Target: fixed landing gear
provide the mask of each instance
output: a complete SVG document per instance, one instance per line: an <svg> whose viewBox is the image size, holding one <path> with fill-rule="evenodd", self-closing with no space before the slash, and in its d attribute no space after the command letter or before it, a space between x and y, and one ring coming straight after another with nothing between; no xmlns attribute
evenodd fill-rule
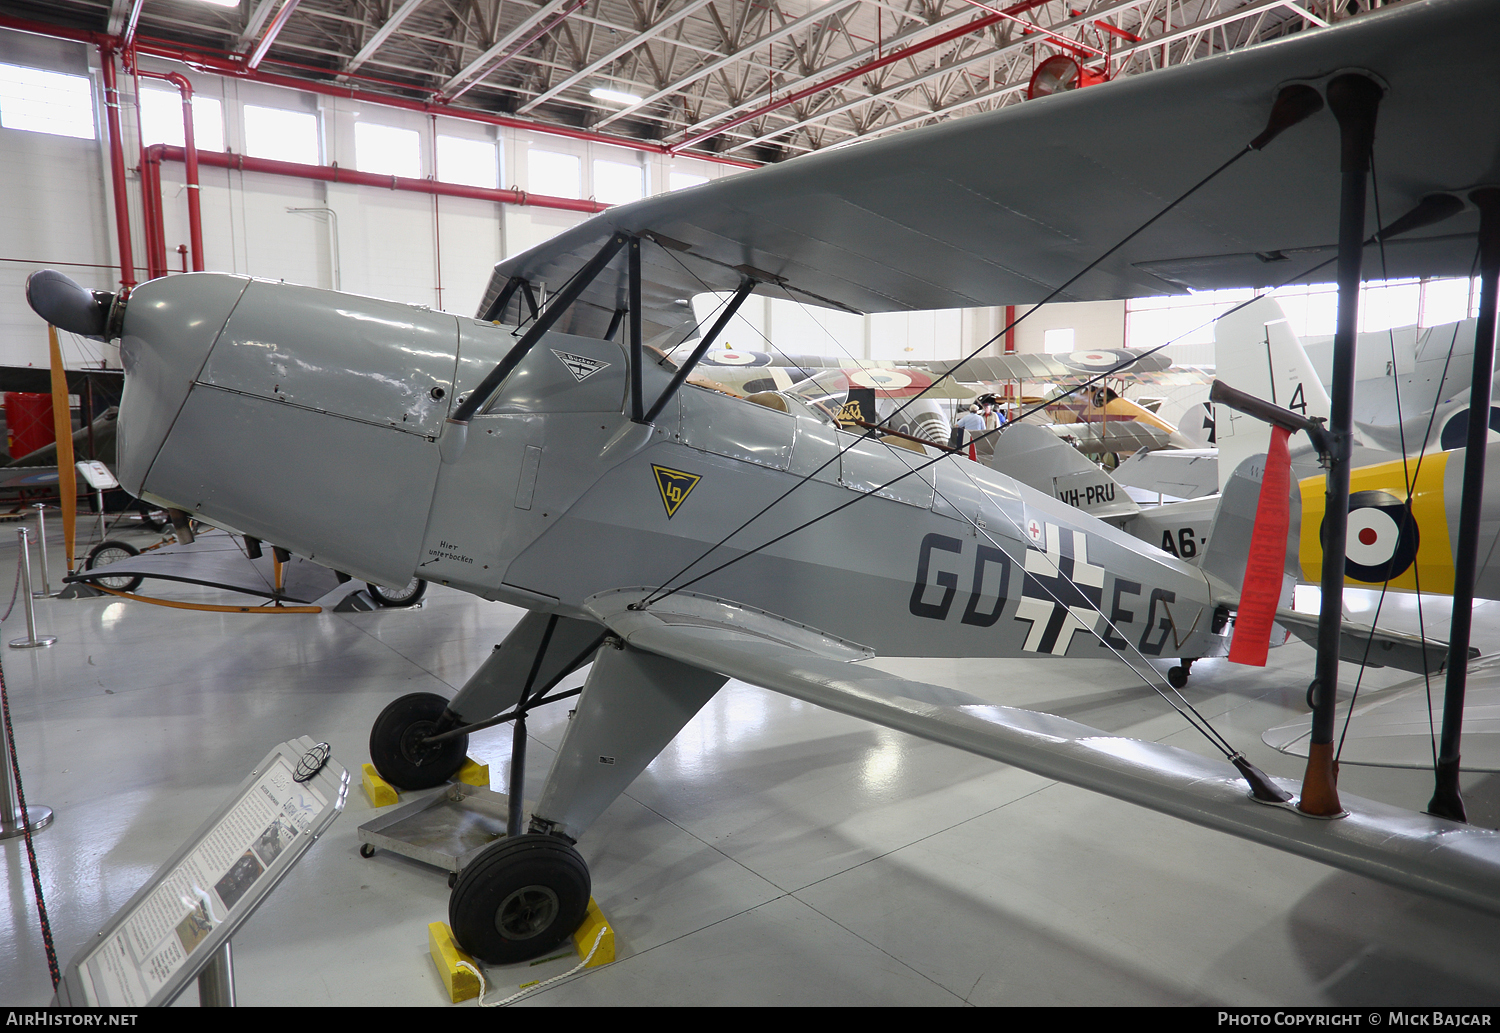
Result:
<svg viewBox="0 0 1500 1033"><path fill-rule="evenodd" d="M1167 679L1170 686L1175 689L1181 689L1186 686L1192 665L1197 658L1182 658L1179 666L1174 666L1167 671Z"/></svg>
<svg viewBox="0 0 1500 1033"><path fill-rule="evenodd" d="M532 833L500 841L476 857L459 875L449 902L450 925L459 944L476 957L492 964L511 964L536 958L558 946L580 926L586 914L592 885L585 862L575 849L556 836Z"/></svg>
<svg viewBox="0 0 1500 1033"><path fill-rule="evenodd" d="M367 582L367 589L372 598L382 607L401 608L414 606L424 597L427 584L425 580L414 577L404 588L394 589Z"/></svg>
<svg viewBox="0 0 1500 1033"><path fill-rule="evenodd" d="M421 740L446 730L440 725L449 702L442 697L431 693L414 693L399 698L387 706L373 724L369 742L371 760L380 776L398 788L412 790L436 787L449 780L464 765L469 737L461 735L437 744L426 744Z"/></svg>

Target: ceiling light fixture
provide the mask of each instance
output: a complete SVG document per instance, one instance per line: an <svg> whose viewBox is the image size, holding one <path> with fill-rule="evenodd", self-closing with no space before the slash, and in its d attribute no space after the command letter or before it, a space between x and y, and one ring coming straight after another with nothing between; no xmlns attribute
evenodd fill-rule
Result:
<svg viewBox="0 0 1500 1033"><path fill-rule="evenodd" d="M595 99L627 106L633 106L642 103L643 98L637 95L611 89L599 87L590 90L589 95Z"/></svg>

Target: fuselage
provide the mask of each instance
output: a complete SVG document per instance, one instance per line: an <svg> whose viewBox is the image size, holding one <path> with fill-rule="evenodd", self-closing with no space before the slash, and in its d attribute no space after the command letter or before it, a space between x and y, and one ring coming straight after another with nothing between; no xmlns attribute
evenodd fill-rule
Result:
<svg viewBox="0 0 1500 1033"><path fill-rule="evenodd" d="M649 428L625 417L629 361L619 343L552 333L544 336L471 421L461 455L445 464L437 444L449 411L518 340L512 328L410 306L217 273L149 281L129 301L122 341L128 379L120 416L121 480L127 489L366 579L395 584L414 576L537 609L581 616L591 595L620 588L678 588L764 610L893 656L1100 656L1106 645L1166 657L1215 655L1224 649L1209 583L1199 569L974 462L901 448L841 431L794 398L771 395L771 407L684 385ZM666 388L672 367L658 360L641 371L647 404Z"/></svg>

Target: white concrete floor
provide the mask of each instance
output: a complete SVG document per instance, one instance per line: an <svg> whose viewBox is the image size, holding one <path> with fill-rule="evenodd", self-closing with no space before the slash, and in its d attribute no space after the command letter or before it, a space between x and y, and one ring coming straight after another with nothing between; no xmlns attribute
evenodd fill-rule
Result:
<svg viewBox="0 0 1500 1033"><path fill-rule="evenodd" d="M582 840L596 898L617 926L620 960L534 994L523 1004L1013 1005L1017 1004L1494 1005L1500 1002L1500 919L1408 893L731 681ZM434 587L421 609L310 616L214 615L104 599L39 602L38 624L61 641L49 650L1 650L28 798L58 815L36 839L57 950L64 965L278 741L304 734L327 741L352 772L366 761L369 724L390 699L413 690L452 694L519 617L519 611ZM342 816L234 939L236 983L242 1005L449 1005L427 950L427 923L447 918L448 887L442 873L386 853L360 858L356 829L377 813L356 787ZM1119 732L1200 749L1196 734L1120 664L1103 661L890 661L881 666ZM1302 714L1312 652L1296 643L1274 651L1265 671L1206 661L1196 666L1186 695L1252 760L1275 775L1300 776L1301 763L1265 748L1259 732ZM22 844L12 840L3 851L8 905L0 915L0 1005L42 1005L52 997ZM1345 767L1342 790L1421 809L1431 792L1427 774ZM561 730L565 706L534 715L527 778L539 790ZM511 732L505 727L474 736L471 749L503 791ZM1500 825L1500 778L1465 779L1471 821ZM1500 606L1480 605L1475 642L1487 653L1500 646ZM509 989L569 965L490 970L493 986ZM0 525L0 583L11 581L15 532ZM1395 627L1415 626L1410 598L1386 607ZM157 594L210 601L212 592L178 586ZM1428 633L1445 634L1446 607L1429 609ZM25 634L19 609L0 632L7 641ZM1371 670L1366 684L1389 685L1406 675Z"/></svg>

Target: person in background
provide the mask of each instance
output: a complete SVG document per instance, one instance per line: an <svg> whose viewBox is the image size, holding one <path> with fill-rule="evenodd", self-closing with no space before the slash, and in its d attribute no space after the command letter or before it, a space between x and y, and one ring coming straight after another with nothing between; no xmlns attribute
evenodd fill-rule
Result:
<svg viewBox="0 0 1500 1033"><path fill-rule="evenodd" d="M974 438L986 431L986 423L977 404L971 404L968 409L956 422L956 427L963 432L962 442L968 444L969 458L977 461L977 457Z"/></svg>

